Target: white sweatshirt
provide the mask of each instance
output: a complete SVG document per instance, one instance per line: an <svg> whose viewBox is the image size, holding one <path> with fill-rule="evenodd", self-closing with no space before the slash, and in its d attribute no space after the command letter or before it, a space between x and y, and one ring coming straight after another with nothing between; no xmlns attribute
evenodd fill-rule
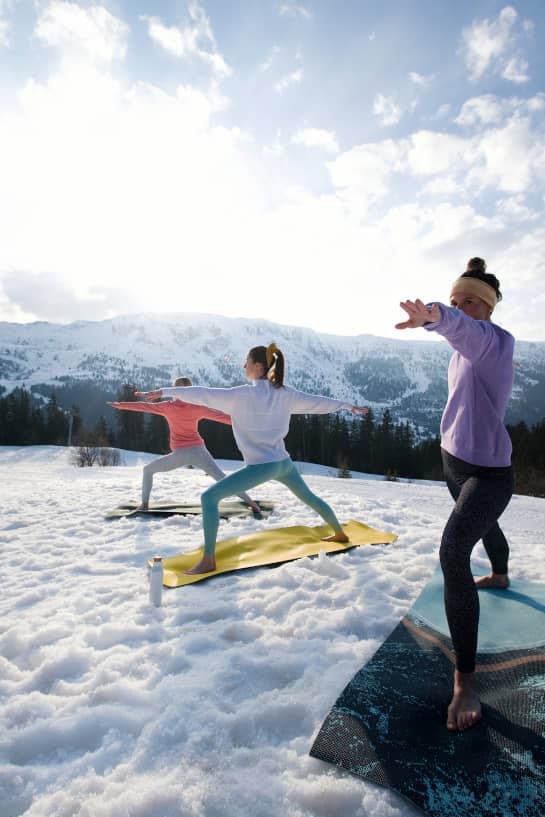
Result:
<svg viewBox="0 0 545 817"><path fill-rule="evenodd" d="M280 461L290 457L283 442L288 432L291 414L325 414L344 408L351 408L352 404L339 400L305 393L288 386L276 388L267 380L255 380L251 384L230 388L186 387L172 387L160 389L162 396L182 399L186 402L217 409L231 415L234 437L245 462L249 465Z"/></svg>

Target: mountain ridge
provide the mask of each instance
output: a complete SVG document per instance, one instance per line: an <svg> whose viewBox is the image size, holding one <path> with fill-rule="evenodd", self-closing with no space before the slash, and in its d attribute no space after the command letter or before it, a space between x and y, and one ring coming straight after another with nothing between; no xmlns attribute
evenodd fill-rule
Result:
<svg viewBox="0 0 545 817"><path fill-rule="evenodd" d="M102 393L114 397L123 383L131 382L145 389L164 385L180 374L190 376L197 385L228 386L245 382L242 366L249 347L275 341L285 354L287 363L287 382L300 389L369 405L377 414L388 407L397 422L411 422L420 437L436 434L447 391L447 367L452 351L446 341L383 338L367 334L348 336L323 333L307 327L282 325L265 319L232 318L211 313L172 312L128 314L97 321L76 321L67 325L40 321L29 324L0 322L0 388L4 394L22 386L36 394L47 397L52 389L68 398L75 388L99 389ZM545 417L545 342L515 341L515 383L506 419L510 424L523 420L531 425Z"/></svg>

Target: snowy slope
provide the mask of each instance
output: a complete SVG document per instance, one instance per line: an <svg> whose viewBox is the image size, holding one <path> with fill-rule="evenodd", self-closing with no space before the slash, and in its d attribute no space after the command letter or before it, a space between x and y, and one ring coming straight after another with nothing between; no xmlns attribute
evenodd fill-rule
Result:
<svg viewBox="0 0 545 817"><path fill-rule="evenodd" d="M366 479L339 480L316 466L303 468L310 485L332 504L343 521L351 517L400 535L394 545L359 548L337 556L301 560L273 569L254 570L163 593L163 607L149 607L145 563L156 552L167 556L201 546L201 518L103 520L104 513L122 500L137 497L145 454L125 453L123 467L77 469L69 464L67 448L0 448L0 480L2 484L0 645L0 817L337 817L416 817L417 812L397 796L308 757L309 748L327 712L351 677L370 658L411 605L436 566L438 543L452 503L443 484L408 484ZM501 521L512 548L512 577L545 582L543 527L545 500L516 496ZM221 537L277 526L319 523L317 517L276 482L261 487L258 496L276 501L276 509L267 522L235 518L221 524ZM196 499L210 480L198 472L185 469L157 478L154 499ZM475 555L476 572L486 572L486 560L480 547Z"/></svg>

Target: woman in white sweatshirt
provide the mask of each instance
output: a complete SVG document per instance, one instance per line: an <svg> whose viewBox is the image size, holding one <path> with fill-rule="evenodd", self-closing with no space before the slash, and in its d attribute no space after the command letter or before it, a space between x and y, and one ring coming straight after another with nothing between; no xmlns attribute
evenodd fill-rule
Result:
<svg viewBox="0 0 545 817"><path fill-rule="evenodd" d="M343 542L348 541L336 516L328 504L310 491L295 467L285 447L284 439L288 432L291 414L324 414L344 408L364 413L368 410L340 400L304 393L283 384L284 370L284 355L273 342L267 347L258 345L249 351L244 365L246 376L253 383L231 388L186 387L182 389L168 388L135 394L145 398L177 397L182 390L184 401L217 409L231 415L233 433L246 466L223 479L202 493L201 502L203 511L204 553L202 559L187 573L207 573L216 570L215 551L219 519L218 506L221 498L244 491L270 480L276 480L284 484L300 499L314 509L335 532L328 540Z"/></svg>

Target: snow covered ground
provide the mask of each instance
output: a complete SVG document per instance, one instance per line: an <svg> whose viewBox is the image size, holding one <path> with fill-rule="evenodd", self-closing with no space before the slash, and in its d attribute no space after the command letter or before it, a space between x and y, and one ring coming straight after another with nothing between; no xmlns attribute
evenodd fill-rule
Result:
<svg viewBox="0 0 545 817"><path fill-rule="evenodd" d="M357 548L342 555L299 560L273 569L250 570L184 588L163 591L163 607L149 605L145 561L154 554L170 555L201 546L201 517L104 521L103 514L123 500L138 499L142 466L151 455L124 453L122 467L80 469L70 464L67 448L39 447L0 447L1 519L0 720L0 817L275 817L407 817L417 812L395 795L309 757L311 743L329 709L352 676L372 655L406 612L436 566L438 542L452 503L443 484L395 483L366 478L340 479L327 469L303 465L309 484L333 505L342 521L353 518L399 535L393 545ZM543 554L545 500L515 496L503 517L503 525L512 546L511 576L545 582ZM221 523L220 538L264 528L319 523L319 519L276 482L255 490L255 497L275 501L276 508L269 520L235 519ZM201 472L185 469L157 477L152 500L195 500L210 481ZM483 550L475 552L475 572L487 572ZM240 464L222 463L227 471Z"/></svg>

